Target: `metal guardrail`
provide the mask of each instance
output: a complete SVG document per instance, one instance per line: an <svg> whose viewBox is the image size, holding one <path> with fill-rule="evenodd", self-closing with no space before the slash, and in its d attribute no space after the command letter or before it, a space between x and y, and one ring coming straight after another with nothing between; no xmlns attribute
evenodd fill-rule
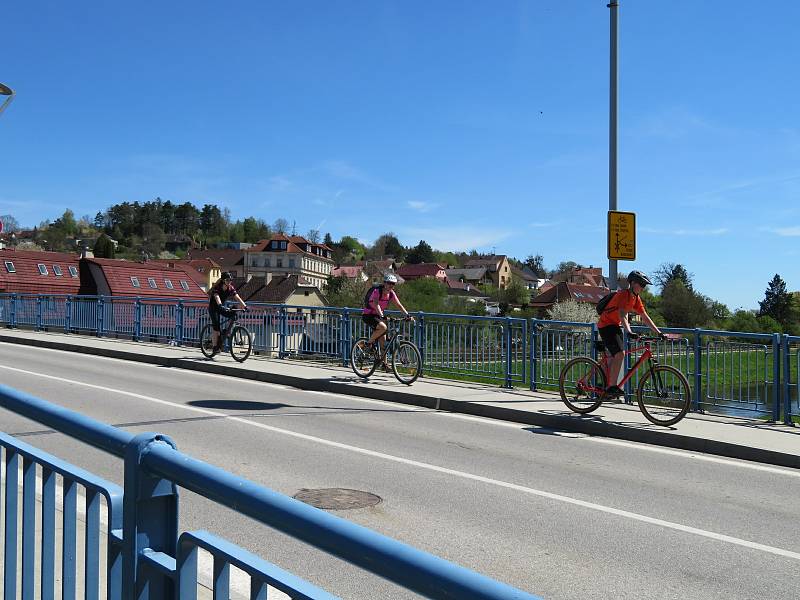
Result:
<svg viewBox="0 0 800 600"><path fill-rule="evenodd" d="M229 598L229 571L232 565L251 574L251 599L264 599L267 585L278 588L293 598L328 600L332 595L222 539L201 531L179 533L178 487L189 490L428 598L492 600L534 599L534 596L310 506L178 451L170 438L150 432L134 435L0 384L0 406L109 453L124 459L124 490L3 434L0 438L6 464L4 494L6 522L4 560L5 598L16 598L19 468L23 468L22 547L22 599L35 598L34 544L40 543L47 574L41 573L41 588L50 591L54 537L54 472L63 478L64 518L64 598L74 599L76 573L72 550L75 546L77 484L86 488L87 501L85 590L87 599L99 597L99 565L103 563L96 546L100 529L98 496L104 497L109 515L107 565L108 599L160 600L197 597L197 548L209 550L214 557L213 582L215 598ZM43 497L42 539L35 540L36 464L42 465ZM51 592L40 597L56 597Z"/></svg>
<svg viewBox="0 0 800 600"><path fill-rule="evenodd" d="M422 353L424 374L438 377L493 382L509 387L529 384L531 390L556 390L562 365L576 355L593 355L596 324L428 313L415 313L416 323L403 325L403 334L416 343ZM653 345L658 358L681 369L693 388L693 410L751 415L789 422L800 410L797 406L797 337L772 334L672 328L664 331L679 334L681 339ZM198 344L201 330L209 321L205 302L127 297L80 296L37 296L18 294L0 294L0 322L12 327L25 327L175 344ZM239 320L253 335L255 353L278 358L310 358L347 364L353 340L369 333L361 318L361 309L251 303L251 310ZM627 385L628 398L638 382L635 376Z"/></svg>
<svg viewBox="0 0 800 600"><path fill-rule="evenodd" d="M784 412L787 422L793 417L800 419L800 337L794 336L784 335L782 342L782 353L783 363L782 367L783 379L783 386Z"/></svg>

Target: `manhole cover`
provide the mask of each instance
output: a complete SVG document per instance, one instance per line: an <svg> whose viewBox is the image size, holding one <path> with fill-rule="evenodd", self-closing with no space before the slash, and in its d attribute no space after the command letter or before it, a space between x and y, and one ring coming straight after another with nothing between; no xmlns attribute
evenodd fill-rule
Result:
<svg viewBox="0 0 800 600"><path fill-rule="evenodd" d="M343 488L323 488L319 489L301 489L292 497L317 508L328 510L345 510L363 508L376 505L383 500L378 496L367 492Z"/></svg>

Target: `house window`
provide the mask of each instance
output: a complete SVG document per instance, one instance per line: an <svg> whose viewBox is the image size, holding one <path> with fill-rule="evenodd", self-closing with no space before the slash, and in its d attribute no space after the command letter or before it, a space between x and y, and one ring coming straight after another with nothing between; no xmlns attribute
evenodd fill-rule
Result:
<svg viewBox="0 0 800 600"><path fill-rule="evenodd" d="M285 241L281 241L280 244L280 248L282 249L286 249L287 247L287 242Z"/></svg>
<svg viewBox="0 0 800 600"><path fill-rule="evenodd" d="M148 278L148 284L150 288L157 289L157 285L155 279L153 278Z"/></svg>
<svg viewBox="0 0 800 600"><path fill-rule="evenodd" d="M58 265L53 265L53 270L55 275L61 277L59 276L63 276L63 273L61 267Z"/></svg>
<svg viewBox="0 0 800 600"><path fill-rule="evenodd" d="M46 265L41 263L37 265L38 267L38 269L41 275L47 275L48 273Z"/></svg>
<svg viewBox="0 0 800 600"><path fill-rule="evenodd" d="M15 267L12 261L5 261L5 266L7 270L8 273L15 273L16 271Z"/></svg>
<svg viewBox="0 0 800 600"><path fill-rule="evenodd" d="M282 268L283 264L283 262L281 258L278 258L276 261L276 267L278 268Z"/></svg>
<svg viewBox="0 0 800 600"><path fill-rule="evenodd" d="M187 282L185 280L181 280L180 282L183 289L187 291L189 290L189 286Z"/></svg>
<svg viewBox="0 0 800 600"><path fill-rule="evenodd" d="M78 276L78 272L76 267L74 266L70 266L69 268L69 272L71 276L77 278Z"/></svg>
<svg viewBox="0 0 800 600"><path fill-rule="evenodd" d="M295 266L295 259L291 258L290 258L288 262L289 269L290 268L294 268Z"/></svg>
<svg viewBox="0 0 800 600"><path fill-rule="evenodd" d="M174 287L172 281L168 279L165 279L164 281L166 289L174 289Z"/></svg>
<svg viewBox="0 0 800 600"><path fill-rule="evenodd" d="M272 241L270 245L271 248L273 249L277 249L279 248L279 244L278 241Z"/></svg>
<svg viewBox="0 0 800 600"><path fill-rule="evenodd" d="M138 277L132 277L134 276L130 277L131 283L133 287L138 288L140 287L140 283L138 279Z"/></svg>

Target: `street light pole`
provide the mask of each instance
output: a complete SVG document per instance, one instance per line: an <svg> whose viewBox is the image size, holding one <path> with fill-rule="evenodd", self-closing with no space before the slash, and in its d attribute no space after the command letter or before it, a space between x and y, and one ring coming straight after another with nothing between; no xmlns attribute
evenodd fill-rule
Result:
<svg viewBox="0 0 800 600"><path fill-rule="evenodd" d="M610 58L609 107L609 211L617 211L617 174L618 168L617 164L618 152L617 138L618 130L618 87L619 83L618 74L618 0L610 0L607 6L610 10ZM610 290L616 290L618 286L618 265L616 259L609 259L609 270Z"/></svg>
<svg viewBox="0 0 800 600"><path fill-rule="evenodd" d="M0 115L3 112L13 99L16 93L9 87L1 83L0 84L0 95L7 96L6 100L4 102L0 107Z"/></svg>

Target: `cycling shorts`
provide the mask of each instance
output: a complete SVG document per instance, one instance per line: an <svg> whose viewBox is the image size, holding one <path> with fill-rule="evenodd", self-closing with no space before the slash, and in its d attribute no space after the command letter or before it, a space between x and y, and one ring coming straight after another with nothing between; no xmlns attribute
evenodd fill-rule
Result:
<svg viewBox="0 0 800 600"><path fill-rule="evenodd" d="M378 325L380 323L384 320L376 314L362 314L362 321L372 329L374 330Z"/></svg>
<svg viewBox="0 0 800 600"><path fill-rule="evenodd" d="M623 337L622 328L617 325L609 325L598 329L601 338L604 343L607 350L612 356L617 354L623 350Z"/></svg>

